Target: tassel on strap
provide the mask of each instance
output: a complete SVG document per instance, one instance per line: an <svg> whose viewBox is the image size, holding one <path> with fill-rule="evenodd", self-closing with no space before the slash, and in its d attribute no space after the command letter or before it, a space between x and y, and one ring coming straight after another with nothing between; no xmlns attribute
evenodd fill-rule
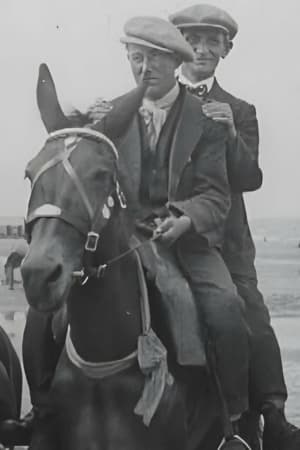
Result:
<svg viewBox="0 0 300 450"><path fill-rule="evenodd" d="M141 397L135 408L134 413L143 417L143 423L148 427L157 409L163 395L166 385L172 386L174 379L168 370L167 359L167 351L155 333L150 329L148 333L140 336L138 340L138 360L140 368L145 377L144 389Z"/></svg>

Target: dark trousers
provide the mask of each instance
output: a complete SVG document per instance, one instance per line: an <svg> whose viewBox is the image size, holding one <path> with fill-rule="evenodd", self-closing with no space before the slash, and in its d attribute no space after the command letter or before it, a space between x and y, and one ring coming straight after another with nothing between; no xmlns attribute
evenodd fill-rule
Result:
<svg viewBox="0 0 300 450"><path fill-rule="evenodd" d="M243 299L245 303L245 314L246 320L251 332L250 345L250 355L249 398L251 408L261 411L262 405L267 401L273 399L282 399L283 403L287 398L287 391L284 379L280 349L273 329L270 322L270 316L262 295L258 289L256 279L244 276L232 274L232 278L240 295Z"/></svg>
<svg viewBox="0 0 300 450"><path fill-rule="evenodd" d="M193 253L192 251L181 253L179 247L179 261L192 289L196 301L199 318L206 331L206 341L210 342L209 348L213 349L215 362L220 382L230 415L240 414L248 409L248 384L249 362L249 332L243 314L243 301L239 296L224 262L219 252L215 249L205 249Z"/></svg>

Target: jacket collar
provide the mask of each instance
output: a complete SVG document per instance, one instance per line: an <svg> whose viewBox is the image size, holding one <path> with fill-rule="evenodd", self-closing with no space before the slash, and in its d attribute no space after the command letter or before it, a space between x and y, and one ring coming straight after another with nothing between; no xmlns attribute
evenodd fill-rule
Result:
<svg viewBox="0 0 300 450"><path fill-rule="evenodd" d="M211 92L209 91L211 90L215 80L215 76L214 75L204 80L194 83L193 83L184 75L182 71L182 67L181 66L177 69L176 74L176 76L179 82L184 85L189 87L196 88L202 85L206 85L207 89L207 92Z"/></svg>

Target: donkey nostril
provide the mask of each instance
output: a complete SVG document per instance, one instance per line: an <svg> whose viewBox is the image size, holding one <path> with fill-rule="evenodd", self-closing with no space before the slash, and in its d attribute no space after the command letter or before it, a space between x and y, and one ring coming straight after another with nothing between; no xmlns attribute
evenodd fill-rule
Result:
<svg viewBox="0 0 300 450"><path fill-rule="evenodd" d="M62 272L62 265L58 264L60 265L57 265L50 275L49 275L47 279L48 283L51 283L57 281L60 276L61 276Z"/></svg>

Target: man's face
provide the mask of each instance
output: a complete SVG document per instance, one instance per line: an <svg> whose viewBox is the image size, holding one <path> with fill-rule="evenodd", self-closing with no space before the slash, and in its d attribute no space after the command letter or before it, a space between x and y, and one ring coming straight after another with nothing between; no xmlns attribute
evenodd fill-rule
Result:
<svg viewBox="0 0 300 450"><path fill-rule="evenodd" d="M225 34L221 31L207 28L207 29L192 28L192 29L183 32L183 34L188 43L192 46L194 53L194 61L191 63L186 63L186 66L190 68L195 74L199 75L199 79L204 79L213 75L220 59L225 57L228 53L230 49L230 45Z"/></svg>
<svg viewBox="0 0 300 450"><path fill-rule="evenodd" d="M181 62L174 54L168 53L152 48L134 44L128 44L128 57L135 80L137 84L142 82L146 83L148 87L146 93L147 97L154 100L162 97L175 85L175 70Z"/></svg>

